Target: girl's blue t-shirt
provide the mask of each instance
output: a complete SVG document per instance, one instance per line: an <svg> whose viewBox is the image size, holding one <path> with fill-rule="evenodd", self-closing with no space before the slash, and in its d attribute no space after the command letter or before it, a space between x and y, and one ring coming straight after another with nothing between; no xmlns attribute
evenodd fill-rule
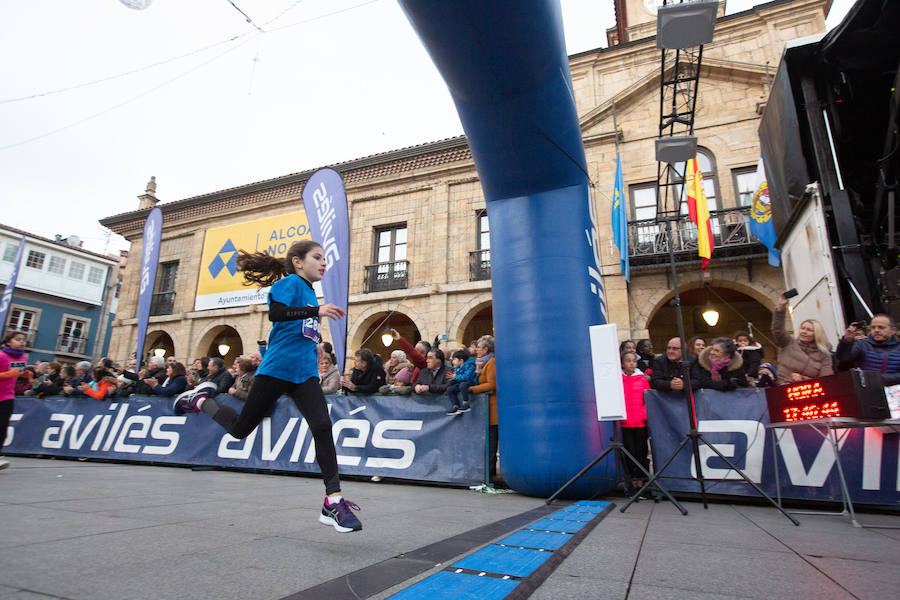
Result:
<svg viewBox="0 0 900 600"><path fill-rule="evenodd" d="M317 345L321 340L320 331L320 320L317 316L302 320L280 321L274 323L269 335L267 350L259 367L257 373L296 383L301 383L313 377L318 378ZM279 280L271 287L268 297L268 302L278 302L290 307L318 306L316 295L311 285L298 275L292 274Z"/></svg>

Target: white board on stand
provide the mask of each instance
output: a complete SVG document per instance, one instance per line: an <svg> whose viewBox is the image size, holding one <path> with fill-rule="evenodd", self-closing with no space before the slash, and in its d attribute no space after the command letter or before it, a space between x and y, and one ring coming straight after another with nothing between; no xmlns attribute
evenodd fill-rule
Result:
<svg viewBox="0 0 900 600"><path fill-rule="evenodd" d="M589 326L597 415L599 421L611 421L622 420L626 418L622 376L618 346L617 328L615 324Z"/></svg>

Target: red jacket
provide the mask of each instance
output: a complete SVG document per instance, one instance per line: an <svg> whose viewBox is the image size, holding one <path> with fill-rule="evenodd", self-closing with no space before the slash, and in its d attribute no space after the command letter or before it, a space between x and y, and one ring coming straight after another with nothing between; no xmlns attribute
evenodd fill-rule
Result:
<svg viewBox="0 0 900 600"><path fill-rule="evenodd" d="M645 390L651 389L646 377L639 373L629 376L622 373L623 385L626 413L626 420L622 423L622 427L633 428L646 427L646 422L647 416L643 396Z"/></svg>

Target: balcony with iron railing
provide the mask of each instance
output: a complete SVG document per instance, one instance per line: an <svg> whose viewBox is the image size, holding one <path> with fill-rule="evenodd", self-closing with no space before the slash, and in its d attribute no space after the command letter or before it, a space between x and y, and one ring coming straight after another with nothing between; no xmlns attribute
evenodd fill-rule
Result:
<svg viewBox="0 0 900 600"><path fill-rule="evenodd" d="M404 289L408 287L408 271L409 261L404 260L399 261L380 263L366 266L365 278L364 285L366 293L386 291L400 289Z"/></svg>
<svg viewBox="0 0 900 600"><path fill-rule="evenodd" d="M171 291L167 292L156 293L152 295L150 309L150 316L168 315L173 314L174 304L176 292Z"/></svg>
<svg viewBox="0 0 900 600"><path fill-rule="evenodd" d="M34 347L34 342L38 331L35 329L23 331L11 327L7 327L4 335L14 332L14 331L26 334L26 348L30 348Z"/></svg>
<svg viewBox="0 0 900 600"><path fill-rule="evenodd" d="M84 337L75 336L68 334L62 334L58 336L56 348L56 352L68 354L75 354L82 355L86 354L88 338Z"/></svg>
<svg viewBox="0 0 900 600"><path fill-rule="evenodd" d="M469 281L475 281L491 280L491 261L489 249L471 251L469 254Z"/></svg>
<svg viewBox="0 0 900 600"><path fill-rule="evenodd" d="M752 235L749 230L750 206L710 212L710 221L715 246L711 261L722 260L729 261L734 260L767 257L767 248ZM667 264L669 260L669 250L665 224L652 219L628 222L629 248L629 259L632 269L648 268ZM682 215L677 222L672 222L672 247L676 264L698 261L697 227L690 219L688 215Z"/></svg>

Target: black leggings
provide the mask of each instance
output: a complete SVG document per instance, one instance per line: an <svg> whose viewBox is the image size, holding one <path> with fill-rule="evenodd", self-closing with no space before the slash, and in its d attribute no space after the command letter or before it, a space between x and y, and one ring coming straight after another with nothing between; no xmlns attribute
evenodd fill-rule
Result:
<svg viewBox="0 0 900 600"><path fill-rule="evenodd" d="M648 427L621 427L621 434L623 446L645 469L649 471L648 448ZM626 459L625 464L626 474L635 479L641 479L646 477L641 470L630 461Z"/></svg>
<svg viewBox="0 0 900 600"><path fill-rule="evenodd" d="M0 454L2 454L2 449L5 442L8 426L14 407L14 399L12 398L0 402Z"/></svg>
<svg viewBox="0 0 900 600"><path fill-rule="evenodd" d="M240 439L246 438L259 424L270 411L281 395L287 394L293 399L297 407L306 419L315 444L316 458L324 480L327 494L340 492L340 482L335 448L332 433L332 424L318 378L311 378L302 383L298 384L265 375L256 375L249 391L247 399L240 413L228 406L209 401L203 402L202 409L233 436Z"/></svg>

